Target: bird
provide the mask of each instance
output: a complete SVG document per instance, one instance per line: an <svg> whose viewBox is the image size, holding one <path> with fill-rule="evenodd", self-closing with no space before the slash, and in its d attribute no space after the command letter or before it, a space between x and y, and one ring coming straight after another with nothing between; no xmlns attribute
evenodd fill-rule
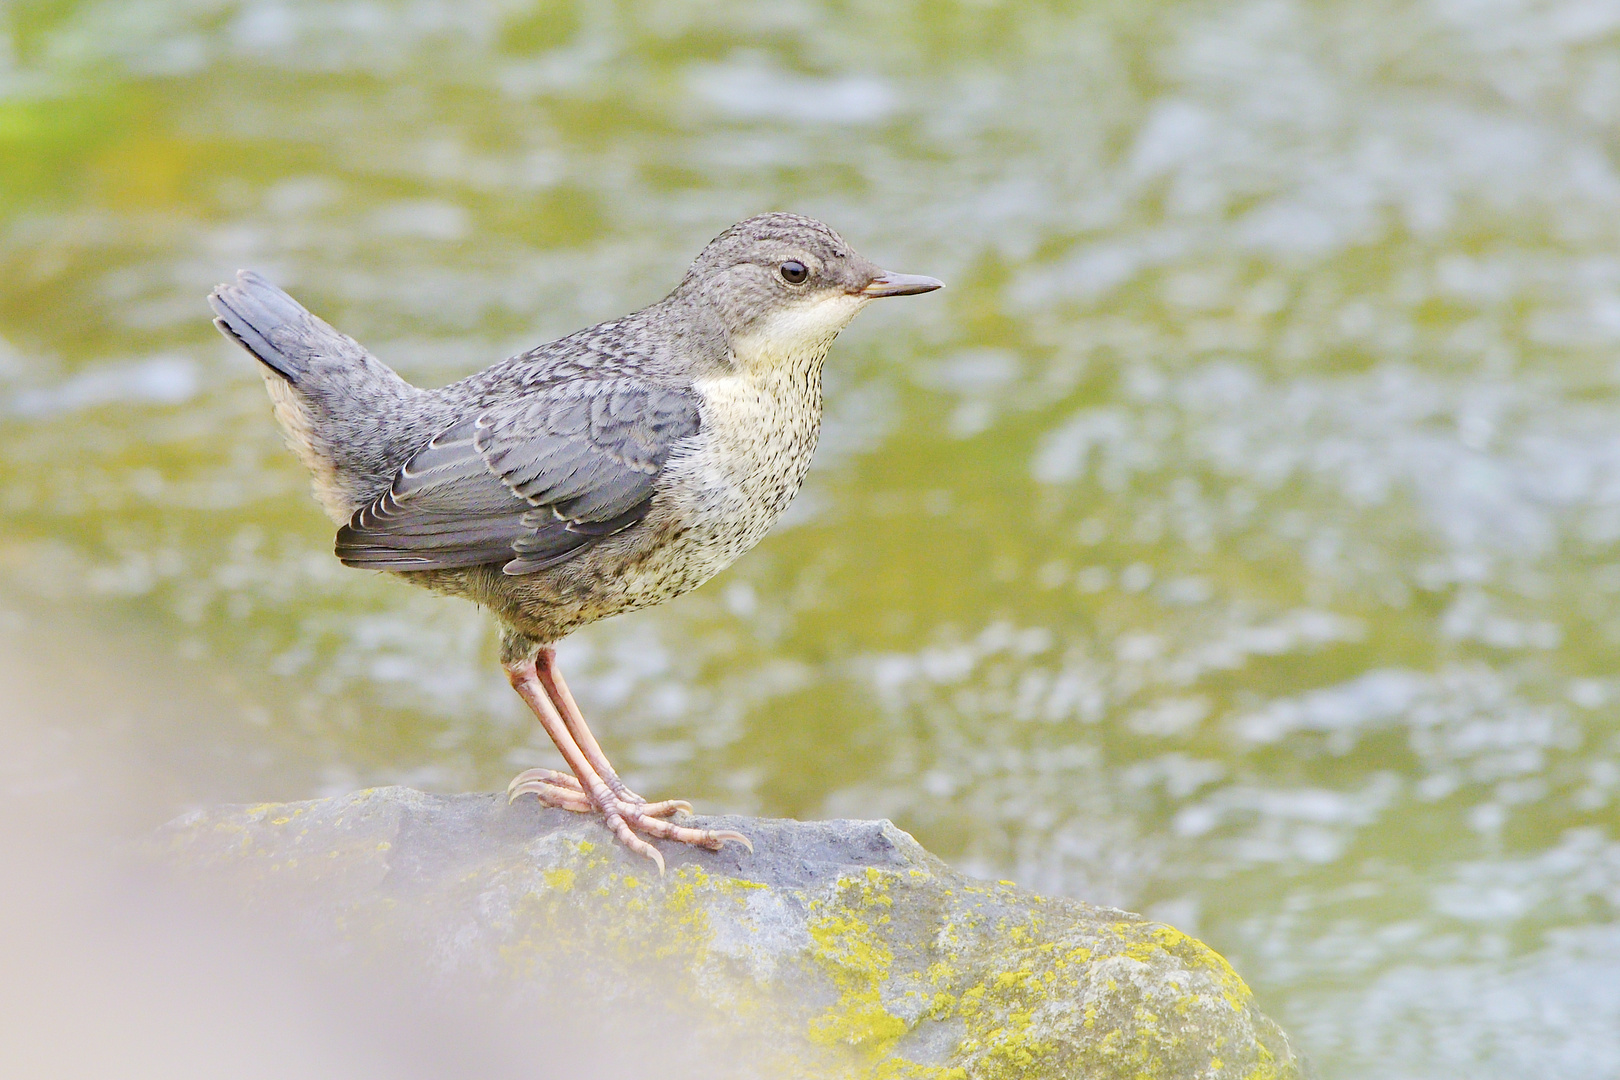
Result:
<svg viewBox="0 0 1620 1080"><path fill-rule="evenodd" d="M534 714L570 770L525 769L507 786L508 801L532 793L546 806L598 816L621 843L665 869L654 839L717 850L730 841L753 850L743 833L677 823L693 809L684 799L648 800L629 789L609 763L558 668L556 644L579 627L672 599L705 583L758 543L784 512L805 478L821 427L823 362L834 339L871 300L939 290L938 278L884 271L820 220L773 211L740 221L709 241L666 297L633 313L557 338L438 389L418 388L254 271L243 270L208 296L216 328L259 361L275 418L289 447L310 474L315 497L338 528L334 553L345 566L388 572L411 584L480 604L500 623L499 659L509 683Z"/></svg>

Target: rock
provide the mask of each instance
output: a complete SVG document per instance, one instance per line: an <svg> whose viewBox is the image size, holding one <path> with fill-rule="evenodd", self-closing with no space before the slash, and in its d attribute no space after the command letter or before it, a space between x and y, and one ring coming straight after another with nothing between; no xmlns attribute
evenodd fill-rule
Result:
<svg viewBox="0 0 1620 1080"><path fill-rule="evenodd" d="M1303 1068L1280 1029L1253 1008L1250 990L1219 954L1171 927L1125 912L970 879L953 871L889 822L710 818L704 825L740 829L756 850L695 851L664 844L667 874L623 849L591 818L491 795L437 796L395 786L302 803L225 807L192 813L167 825L159 836L166 859L188 877L223 884L252 910L295 924L298 935L361 956L410 956L438 980L471 980L509 1007L528 1010L561 993L630 1015L646 1006L675 1012L682 1033L707 1044L741 1076L992 1078L1012 1077L1279 1078L1300 1076Z"/></svg>

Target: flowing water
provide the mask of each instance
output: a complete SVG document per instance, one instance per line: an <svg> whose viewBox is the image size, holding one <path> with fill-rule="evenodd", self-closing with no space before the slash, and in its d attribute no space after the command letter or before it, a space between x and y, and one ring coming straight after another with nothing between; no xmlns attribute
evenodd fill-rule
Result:
<svg viewBox="0 0 1620 1080"><path fill-rule="evenodd" d="M873 305L833 348L823 447L789 519L734 569L686 599L581 631L562 651L579 697L634 787L720 812L892 818L958 867L1165 918L1224 951L1327 1078L1614 1077L1620 1065L1620 5L1579 0L1167 3L536 4L497 0L18 0L0 9L0 589L12 628L71 634L65 679L95 678L97 650L139 649L146 666L207 685L131 733L100 714L60 736L76 755L129 744L167 811L206 801L309 797L379 782L485 790L554 755L498 672L489 621L473 608L335 564L330 529L274 429L255 366L210 327L203 296L238 267L256 267L418 382L445 382L522 348L656 299L707 239L740 216L785 207L825 218L883 266L946 278L946 292Z"/></svg>

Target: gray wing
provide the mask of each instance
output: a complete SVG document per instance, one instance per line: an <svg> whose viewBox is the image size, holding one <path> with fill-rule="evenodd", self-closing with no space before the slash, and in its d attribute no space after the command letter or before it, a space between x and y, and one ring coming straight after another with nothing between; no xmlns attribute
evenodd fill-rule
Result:
<svg viewBox="0 0 1620 1080"><path fill-rule="evenodd" d="M695 399L686 392L615 380L571 382L539 391L461 421L438 436L408 461L385 494L356 513L337 535L336 554L348 566L392 570L428 570L502 563L507 574L528 574L563 561L595 541L638 523L649 510L656 480L676 442L698 431L699 413Z"/></svg>

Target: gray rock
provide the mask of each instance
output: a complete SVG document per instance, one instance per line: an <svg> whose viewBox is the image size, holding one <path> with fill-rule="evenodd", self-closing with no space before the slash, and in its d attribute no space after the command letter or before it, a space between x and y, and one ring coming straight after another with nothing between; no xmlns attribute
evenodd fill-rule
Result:
<svg viewBox="0 0 1620 1080"><path fill-rule="evenodd" d="M223 884L251 909L295 925L298 935L358 956L412 957L438 981L469 981L506 1008L531 1009L558 995L604 1003L621 1015L656 1006L742 1076L971 1077L1283 1078L1300 1076L1303 1068L1280 1030L1252 1007L1250 990L1220 955L1171 927L1130 913L970 879L953 871L889 822L709 818L703 824L744 831L756 848L712 853L663 844L667 874L622 849L593 819L488 795L436 796L396 786L311 802L225 807L193 813L167 825L159 837L169 862L189 877Z"/></svg>

